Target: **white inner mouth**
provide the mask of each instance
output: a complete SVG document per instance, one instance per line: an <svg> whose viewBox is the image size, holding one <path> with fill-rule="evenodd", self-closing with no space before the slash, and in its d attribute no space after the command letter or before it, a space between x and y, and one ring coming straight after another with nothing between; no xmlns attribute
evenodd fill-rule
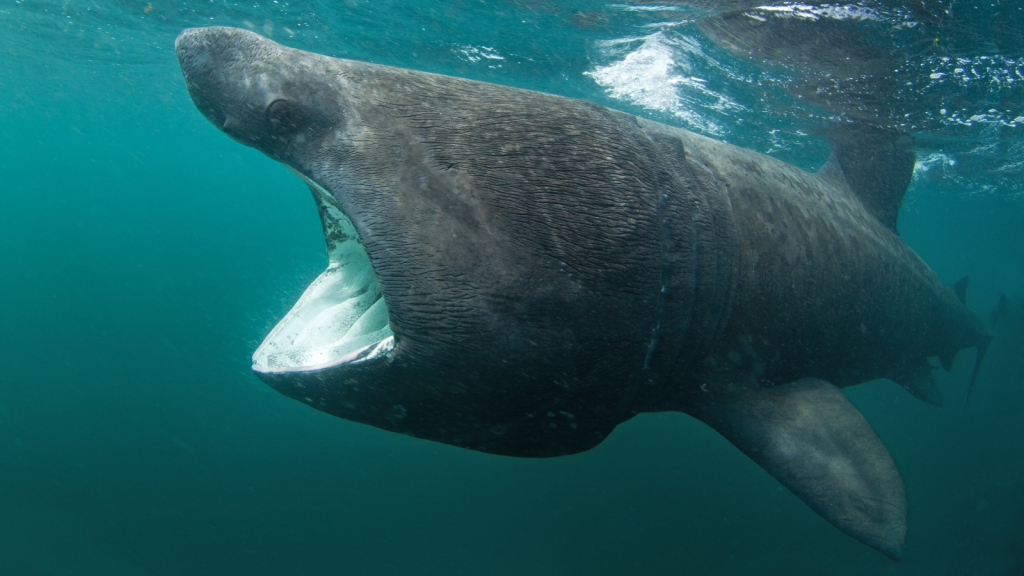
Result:
<svg viewBox="0 0 1024 576"><path fill-rule="evenodd" d="M369 259L351 222L337 206L329 193L313 181L303 178L310 186L321 215L329 260L328 268L313 281L286 316L277 324L253 355L253 369L261 372L313 371L341 364L353 364L389 355L394 346L394 337L389 325L388 313Z"/></svg>

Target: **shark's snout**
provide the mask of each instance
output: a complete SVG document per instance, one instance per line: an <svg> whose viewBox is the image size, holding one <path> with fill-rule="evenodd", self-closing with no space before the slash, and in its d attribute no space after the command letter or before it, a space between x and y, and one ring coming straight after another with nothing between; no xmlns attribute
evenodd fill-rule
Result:
<svg viewBox="0 0 1024 576"><path fill-rule="evenodd" d="M226 27L211 27L207 28L188 28L182 31L175 40L175 49L180 61L205 53L212 47L219 45L229 45L237 43L249 37L263 39L257 35L245 30Z"/></svg>
<svg viewBox="0 0 1024 576"><path fill-rule="evenodd" d="M194 76L210 69L212 64L209 50L210 44L209 40L211 35L215 35L217 29L204 29L190 28L182 31L175 40L175 51L187 82L190 76Z"/></svg>
<svg viewBox="0 0 1024 576"><path fill-rule="evenodd" d="M188 28L179 33L175 41L175 49L180 60L183 52L188 52L194 45L198 36L201 34L201 29L193 28Z"/></svg>
<svg viewBox="0 0 1024 576"><path fill-rule="evenodd" d="M213 124L233 138L245 144L265 149L267 140L279 135L269 129L268 105L283 98L281 83L287 79L287 72L273 68L277 62L273 57L281 55L281 46L246 30L221 27L209 28L190 28L181 32L175 42L175 49L189 93L200 112ZM287 144L277 137L277 148Z"/></svg>
<svg viewBox="0 0 1024 576"><path fill-rule="evenodd" d="M200 29L190 28L181 32L175 40L175 50L190 95L201 113L217 126L223 126L225 117L222 106L218 105L223 99L222 82L217 82L216 70L218 63L212 55L210 38L213 29Z"/></svg>

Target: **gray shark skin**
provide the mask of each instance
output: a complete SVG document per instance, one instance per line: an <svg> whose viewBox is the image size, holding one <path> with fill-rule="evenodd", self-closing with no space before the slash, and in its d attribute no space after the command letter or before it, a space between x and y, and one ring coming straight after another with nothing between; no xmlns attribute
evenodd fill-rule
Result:
<svg viewBox="0 0 1024 576"><path fill-rule="evenodd" d="M287 48L243 29L209 28L182 31L175 45L189 91L198 109L227 135L289 166L309 184L322 218L330 264L253 356L255 372L282 393L333 415L404 434L495 454L538 457L577 453L597 445L620 423L641 412L676 410L695 416L713 427L839 529L896 559L903 555L906 507L903 482L885 446L837 388L881 377L894 379L925 400L938 398L927 357L952 354L985 338L987 328L897 235L870 207L870 190L852 190L838 162L814 175L757 153L578 100L479 82L317 55Z"/></svg>

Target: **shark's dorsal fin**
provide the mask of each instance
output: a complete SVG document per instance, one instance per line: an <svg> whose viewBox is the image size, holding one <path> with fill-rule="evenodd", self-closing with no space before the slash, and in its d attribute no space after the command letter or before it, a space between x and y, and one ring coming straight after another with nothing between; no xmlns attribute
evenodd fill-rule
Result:
<svg viewBox="0 0 1024 576"><path fill-rule="evenodd" d="M868 126L852 126L833 130L827 136L832 148L831 156L818 172L820 178L844 182L875 217L893 232L898 234L896 225L898 213L906 190L912 178L916 157L910 139L894 130Z"/></svg>

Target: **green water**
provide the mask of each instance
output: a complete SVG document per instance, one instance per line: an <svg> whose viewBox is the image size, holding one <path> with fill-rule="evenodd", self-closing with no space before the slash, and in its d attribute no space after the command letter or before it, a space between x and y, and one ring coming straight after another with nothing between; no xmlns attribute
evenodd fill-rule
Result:
<svg viewBox="0 0 1024 576"><path fill-rule="evenodd" d="M171 46L181 27L211 24L246 26L295 47L581 97L719 137L814 169L828 152L813 130L829 113L802 105L784 88L791 72L743 60L711 44L691 22L700 15L672 6L641 12L599 2L374 2L237 4L114 2L58 3L0 0L0 439L0 575L206 575L407 574L411 575L826 574L1021 574L1024 570L1024 416L996 417L990 401L997 382L979 382L970 410L963 408L973 351L962 351L951 374L936 373L947 401L941 410L922 404L888 381L846 389L891 451L907 484L909 515L906 558L897 564L834 529L708 427L682 414L643 415L619 427L603 445L579 455L542 461L497 457L405 437L331 417L271 391L250 372L250 354L327 263L319 221L306 186L286 168L230 140L203 119L189 100ZM902 236L947 282L970 274L969 306L986 314L1000 294L1024 286L1024 125L1019 76L1024 49L1014 43L1012 4L984 7L976 15L960 2L939 5L956 16L883 37L885 47L940 32L934 45L913 49L907 67L924 80L946 69L941 57L970 59L977 81L934 83L898 94L919 138L920 168L899 216ZM1001 35L980 26L995 14L1012 27ZM646 91L626 90L629 77L653 80ZM677 81L685 73L703 78L703 88ZM613 67L638 53L635 72Z"/></svg>

